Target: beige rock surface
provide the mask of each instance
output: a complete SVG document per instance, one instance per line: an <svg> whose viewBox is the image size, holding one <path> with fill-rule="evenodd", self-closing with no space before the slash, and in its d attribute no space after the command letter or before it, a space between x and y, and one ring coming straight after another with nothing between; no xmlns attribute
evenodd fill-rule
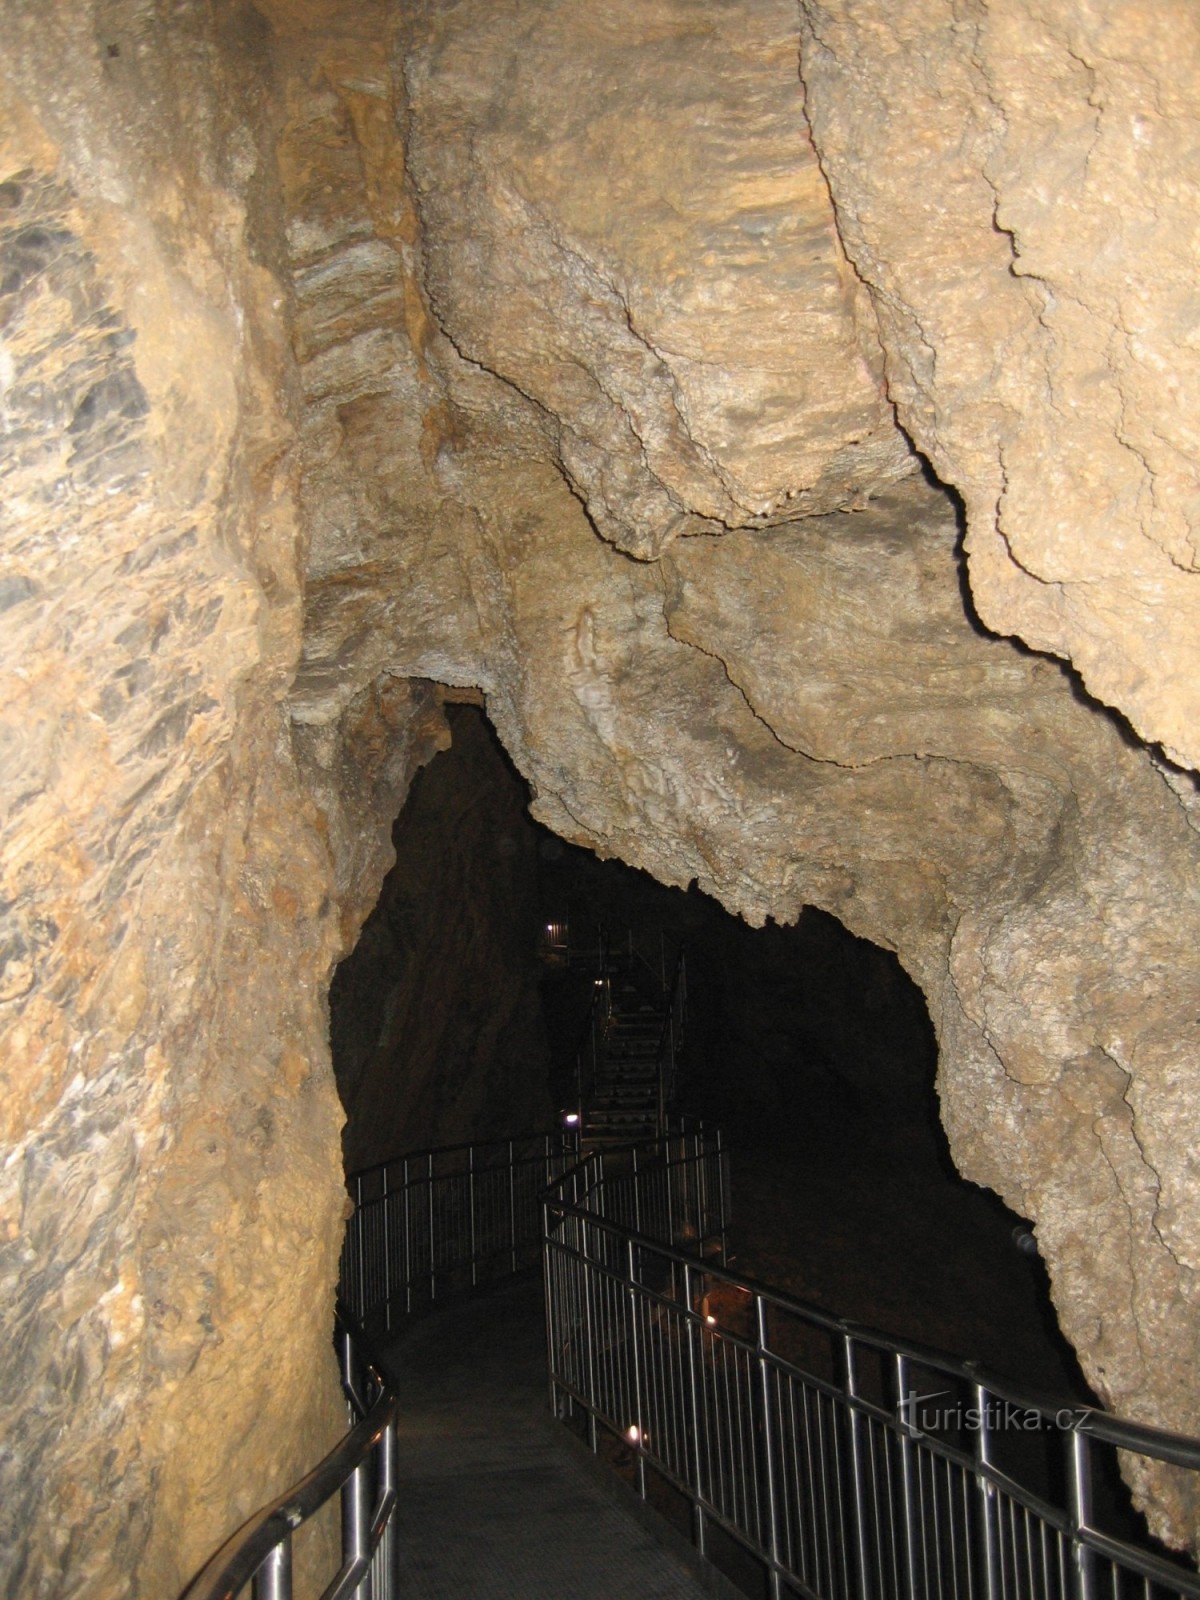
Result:
<svg viewBox="0 0 1200 1600"><path fill-rule="evenodd" d="M1200 13L1186 0L1148 7L1133 0L1086 6L1067 0L1009 0L963 7L948 0L802 0L802 69L817 148L835 200L841 239L874 300L887 360L888 389L905 429L967 504L970 591L987 626L1073 661L1092 695L1123 711L1141 735L1184 766L1200 766L1200 502L1197 485L1200 350L1194 276L1200 252L1200 171L1195 87L1200 77Z"/></svg>
<svg viewBox="0 0 1200 1600"><path fill-rule="evenodd" d="M295 501L291 364L278 281L260 261L275 224L263 174L273 165L260 105L271 75L260 27L184 3L165 22L136 6L11 9L0 77L3 558L0 639L0 1057L3 1061L0 1274L6 1324L0 1364L0 1588L22 1596L172 1595L233 1525L309 1467L345 1426L328 1337L343 1195L337 1158L340 1114L325 1047L327 976L370 903L387 860L387 827L414 763L432 748L436 698L421 686L361 687L324 731L324 766L303 778L283 704L299 651L302 537Z"/></svg>
<svg viewBox="0 0 1200 1600"><path fill-rule="evenodd" d="M418 222L405 268L431 284L429 318L406 381L433 423L419 433L382 386L350 415L336 459L339 506L356 506L312 571L302 680L318 691L384 670L481 685L503 740L536 789L535 812L566 835L683 884L691 879L755 921L818 903L897 951L925 989L940 1033L944 1114L961 1168L1037 1219L1063 1322L1096 1386L1119 1410L1182 1427L1199 1421L1191 1374L1197 1198L1188 1124L1194 1113L1188 1066L1195 1049L1196 832L1190 791L1081 698L1063 671L984 634L965 613L953 507L920 481L882 492L873 510L675 542L657 565L633 565L594 537L595 507L561 479L563 405L538 385L546 368L506 341L571 333L576 365L598 372L609 359L606 342L586 339L532 266L538 246L506 235L522 266L505 265L482 198L454 208L429 176L472 160L498 184L511 175L489 142L510 114L480 90L467 107L431 86L463 87L473 49L451 7L418 39L407 77L418 102L412 119ZM1159 1525L1182 1535L1195 1513L1158 1483ZM555 205L566 152L533 173ZM552 8L531 7L532 51L542 47ZM388 497L365 507L363 480ZM541 70L536 94L551 97L552 74ZM486 61L469 82L490 83Z"/></svg>
<svg viewBox="0 0 1200 1600"><path fill-rule="evenodd" d="M476 663L455 668L489 685L489 712L536 793L535 814L565 835L682 885L692 881L753 921L793 919L802 904L818 904L897 953L925 990L940 1042L939 1094L957 1165L1036 1221L1062 1324L1095 1388L1120 1412L1183 1429L1200 1426L1193 1372L1198 1212L1192 1076L1200 987L1189 951L1200 930L1197 832L1168 782L1118 728L1079 700L1061 669L975 632L958 605L953 507L922 484L813 539L752 531L682 543L658 570L631 564L597 543L564 489L548 478L516 545L482 554L458 613L464 643L480 611ZM856 717L854 681L868 659L888 684L908 654L916 606L928 606L922 670L942 692L920 716L911 702ZM1157 1528L1179 1539L1196 1525L1190 1486L1142 1477ZM431 668L425 638L398 636L399 662L412 672ZM911 579L911 611L895 569ZM820 617L797 637L796 618Z"/></svg>
<svg viewBox="0 0 1200 1600"><path fill-rule="evenodd" d="M412 102L410 161L427 230L426 285L439 322L462 354L513 383L553 419L562 466L601 534L635 555L653 556L678 533L776 523L846 505L912 468L883 392L879 347L864 294L842 253L808 132L797 70L794 8L785 0L747 0L734 8L698 7L683 0L624 0L585 12L563 0L461 0L424 7L405 69Z"/></svg>
<svg viewBox="0 0 1200 1600"><path fill-rule="evenodd" d="M387 832L413 768L445 739L432 680L483 687L500 737L536 788L536 813L567 836L710 892L754 921L816 903L897 952L924 989L940 1035L942 1108L957 1163L1035 1219L1063 1324L1100 1393L1135 1417L1200 1428L1194 1356L1200 1209L1195 1163L1199 818L1194 788L1077 693L1067 673L973 627L963 607L953 509L909 467L880 393L868 300L845 263L805 137L788 12L759 0L723 10L451 5L421 12L407 42L384 5L144 6L17 8L0 77L4 531L0 793L5 1157L0 1265L10 1333L0 1357L5 1579L34 1595L168 1594L252 1505L307 1466L340 1425L326 1335L342 1203L323 997L332 963L352 942L389 859ZM1099 305L1143 241L1111 176L1112 260L1089 233L1067 293L1048 245L1042 289L993 260L1007 227L1031 254L1055 207L1026 216L1039 185L1069 189L1077 229L1101 224L1109 118L1083 181L1063 176L1074 138L1030 143L1035 109L1078 104L1067 81L1042 81L1093 13L975 11L930 54L905 5L808 10L807 86L847 245L872 294L904 424L968 502L973 587L986 621L1072 655L1089 684L1170 748L1196 635L1181 630L1192 561L1171 473L1186 448L1187 407L1160 398L1191 370L1162 351L1184 326L1153 296L1144 353L1113 356ZM1152 30L1093 65L1097 96L1155 49L1156 141L1187 137ZM967 35L979 127L1022 126L948 177L940 105L964 114ZM1165 1533L1194 1537L1196 1509L1165 1477L1139 1484ZM997 562L990 516L1002 489L1006 536L1048 583ZM982 162L1003 192L999 234L975 201ZM828 153L840 117L864 157L840 169ZM1178 244L1187 188L1155 212ZM931 63L923 97L903 40ZM656 103L670 137L646 134Z"/></svg>

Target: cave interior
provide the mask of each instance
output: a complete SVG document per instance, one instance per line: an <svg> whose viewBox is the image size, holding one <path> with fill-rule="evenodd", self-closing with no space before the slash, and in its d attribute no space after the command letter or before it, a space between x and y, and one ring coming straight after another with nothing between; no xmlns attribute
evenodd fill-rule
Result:
<svg viewBox="0 0 1200 1600"><path fill-rule="evenodd" d="M580 997L539 951L546 925L611 926L692 963L683 1108L729 1130L737 1259L808 1297L1098 1404L1135 1424L1200 1438L1200 593L1197 99L1200 11L1190 0L616 0L596 9L556 0L14 0L0 64L0 1125L0 1589L45 1600L176 1595L233 1529L303 1476L346 1432L331 1334L350 1172L416 1144L553 1124L568 1103ZM1186 1462L1126 1452L1130 1501L1172 1551L1200 1549L1200 1477Z"/></svg>

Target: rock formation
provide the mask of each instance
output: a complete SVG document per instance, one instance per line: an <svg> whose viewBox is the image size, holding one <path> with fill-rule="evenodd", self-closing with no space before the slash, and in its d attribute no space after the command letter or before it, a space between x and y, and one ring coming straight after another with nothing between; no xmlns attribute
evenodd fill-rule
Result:
<svg viewBox="0 0 1200 1600"><path fill-rule="evenodd" d="M1011 0L963 7L946 0L801 0L803 73L814 136L833 195L842 242L876 306L890 396L910 437L967 504L970 591L987 626L1072 661L1092 694L1125 712L1141 735L1185 767L1200 765L1200 512L1195 476L1200 369L1193 281L1200 242L1200 169L1195 158L1194 94L1200 69L1200 14L1183 2L1147 8L1133 0L1089 6L1066 0Z"/></svg>
<svg viewBox="0 0 1200 1600"><path fill-rule="evenodd" d="M4 1071L0 1265L6 1331L0 1361L0 1587L21 1596L174 1594L211 1548L268 1495L304 1471L345 1426L328 1340L343 1198L337 1155L341 1117L325 1047L327 976L369 907L386 861L389 828L410 773L445 738L432 689L396 681L357 687L323 728L293 738L284 705L300 647L303 539L296 507L295 394L280 278L262 255L271 238L271 150L261 109L272 69L251 12L218 29L207 6L181 5L164 21L136 7L10 8L2 101L0 218L4 503L0 1006Z"/></svg>
<svg viewBox="0 0 1200 1600"><path fill-rule="evenodd" d="M1134 7L1010 0L960 16L941 0L805 6L802 30L784 0L583 9L543 0L433 0L408 12L338 0L44 6L16 3L0 73L0 284L5 482L0 1026L6 1075L2 1266L8 1334L0 1360L6 1579L27 1594L170 1594L238 1519L312 1460L339 1428L328 1329L342 1203L324 991L376 895L409 776L446 738L435 683L477 687L544 820L567 837L710 893L754 922L816 904L897 953L924 990L939 1038L942 1112L958 1166L1035 1219L1063 1325L1099 1393L1129 1415L1200 1430L1195 1360L1200 1213L1194 1152L1200 1025L1196 786L1087 695L1072 668L985 633L976 620L1073 661L1084 684L1178 762L1198 755L1187 714L1197 682L1189 254L1195 225L1182 90L1198 81L1192 9L1176 0L1133 34ZM1180 1542L1197 1527L1185 1489L1164 1474L1137 1482L1157 1527ZM916 472L909 438L964 498L968 568L951 499Z"/></svg>

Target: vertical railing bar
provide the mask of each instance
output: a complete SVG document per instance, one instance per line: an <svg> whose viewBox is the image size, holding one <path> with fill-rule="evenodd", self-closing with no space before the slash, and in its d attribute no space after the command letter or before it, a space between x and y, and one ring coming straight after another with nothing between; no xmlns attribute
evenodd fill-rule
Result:
<svg viewBox="0 0 1200 1600"><path fill-rule="evenodd" d="M359 1290L359 1303L358 1313L361 1317L365 1317L368 1305L368 1289L365 1247L365 1228L366 1216L362 1208L361 1181L358 1186L358 1208L355 1214L356 1227L357 1271Z"/></svg>
<svg viewBox="0 0 1200 1600"><path fill-rule="evenodd" d="M552 1274L553 1246L550 1202L547 1198L543 1203L543 1248L542 1255L545 1328L546 1338L549 1393L551 1415L557 1417L558 1413L554 1327L554 1312L555 1300Z"/></svg>
<svg viewBox="0 0 1200 1600"><path fill-rule="evenodd" d="M292 1544L290 1529L268 1555L260 1566L253 1580L253 1600L292 1600Z"/></svg>
<svg viewBox="0 0 1200 1600"><path fill-rule="evenodd" d="M342 1486L341 1500L342 1557L344 1566L364 1560L369 1542L367 1491L367 1465L360 1461Z"/></svg>
<svg viewBox="0 0 1200 1600"><path fill-rule="evenodd" d="M799 1430L797 1425L796 1404L797 1383L795 1377L789 1376L787 1391L790 1447L785 1481L794 1488L788 1497L789 1531L789 1568L793 1574L803 1580L807 1577L809 1567L807 1553L808 1546L807 1531L804 1524L804 1507L801 1491Z"/></svg>
<svg viewBox="0 0 1200 1600"><path fill-rule="evenodd" d="M862 1419L854 1402L857 1397L856 1351L853 1338L847 1333L841 1341L844 1389L848 1421L855 1558L857 1563L860 1600L870 1600L870 1569L867 1548L861 1442Z"/></svg>
<svg viewBox="0 0 1200 1600"><path fill-rule="evenodd" d="M769 1590L772 1600L781 1600L782 1557L779 1529L779 1510L776 1487L778 1468L776 1457L776 1408L772 1405L771 1370L767 1358L768 1347L766 1312L766 1303L762 1295L755 1295L756 1354L759 1366L762 1399L768 1523L767 1527L770 1557Z"/></svg>
<svg viewBox="0 0 1200 1600"><path fill-rule="evenodd" d="M594 1324L594 1309L592 1301L592 1274L588 1246L588 1223L586 1219L579 1219L578 1227L584 1303L585 1361L587 1376L588 1419L589 1443L594 1454L598 1448L598 1438L596 1422L596 1410L599 1399L597 1384L595 1358L596 1330Z"/></svg>
<svg viewBox="0 0 1200 1600"><path fill-rule="evenodd" d="M383 1231L384 1284L385 1326L386 1330L390 1331L392 1326L392 1305L390 1259L389 1196L388 1181L388 1168L385 1164L381 1178L382 1187Z"/></svg>
<svg viewBox="0 0 1200 1600"><path fill-rule="evenodd" d="M1067 1456L1068 1507L1072 1553L1072 1575L1075 1600L1095 1600L1095 1556L1084 1537L1090 1528L1092 1509L1092 1477L1089 1439L1085 1431L1077 1426L1068 1430Z"/></svg>
<svg viewBox="0 0 1200 1600"><path fill-rule="evenodd" d="M691 1420L691 1446L689 1467L691 1471L691 1513L694 1543L702 1556L707 1550L707 1527L704 1518L704 1458L702 1454L698 1380L696 1369L696 1336L698 1329L698 1315L694 1309L696 1302L693 1283L693 1270L688 1262L683 1262L683 1303L688 1333L688 1410ZM701 1343L701 1360L705 1359ZM702 1332L698 1338L704 1339Z"/></svg>
<svg viewBox="0 0 1200 1600"><path fill-rule="evenodd" d="M411 1315L413 1288L411 1223L411 1191L408 1156L404 1156L402 1177L403 1185L404 1251L404 1267L406 1315Z"/></svg>
<svg viewBox="0 0 1200 1600"><path fill-rule="evenodd" d="M398 1511L398 1498L394 1498L385 1533L387 1543L382 1570L385 1594L381 1597L372 1596L372 1600L399 1600L400 1588L400 1544L397 1527ZM395 1420L390 1418L385 1429L382 1444L380 1491L385 1496L389 1491L399 1497L399 1477L398 1446Z"/></svg>
<svg viewBox="0 0 1200 1600"><path fill-rule="evenodd" d="M939 1600L944 1600L943 1564L942 1557L943 1552L939 1512L938 1489L938 1457L931 1454L929 1462L930 1483L931 1489L930 1499L932 1531L932 1545L934 1553L936 1590Z"/></svg>
<svg viewBox="0 0 1200 1600"><path fill-rule="evenodd" d="M959 1598L959 1565L957 1531L957 1521L953 1488L952 1465L947 1459L943 1464L946 1482L946 1504L950 1551L950 1569L952 1576L952 1592L955 1600Z"/></svg>
<svg viewBox="0 0 1200 1600"><path fill-rule="evenodd" d="M626 1258L628 1284L630 1323L630 1349L633 1371L633 1398L634 1416L630 1425L637 1428L637 1470L639 1494L645 1499L645 1471L642 1441L643 1421L641 1398L640 1363L636 1267L636 1246L632 1239L627 1242Z"/></svg>
<svg viewBox="0 0 1200 1600"><path fill-rule="evenodd" d="M1000 1577L994 1512L996 1508L995 1491L986 1470L990 1462L988 1440L988 1421L990 1396L983 1386L976 1384L974 1388L976 1422L974 1443L975 1473L978 1489L977 1500L981 1522L981 1537L984 1568L983 1574L986 1600L999 1600L999 1583Z"/></svg>

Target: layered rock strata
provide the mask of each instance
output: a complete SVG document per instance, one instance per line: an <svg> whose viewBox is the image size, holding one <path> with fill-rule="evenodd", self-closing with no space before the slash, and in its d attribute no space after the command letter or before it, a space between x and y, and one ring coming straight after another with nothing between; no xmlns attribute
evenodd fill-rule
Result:
<svg viewBox="0 0 1200 1600"><path fill-rule="evenodd" d="M314 682L360 649L357 671L398 670L483 686L496 727L535 791L534 813L568 837L647 868L670 883L694 881L754 922L816 903L897 952L925 990L940 1038L942 1110L960 1168L1036 1219L1063 1323L1097 1389L1118 1409L1178 1427L1200 1422L1190 1373L1197 1236L1196 1183L1189 1136L1197 991L1189 949L1197 930L1195 810L1189 785L1083 697L1069 671L984 634L966 592L955 507L921 479L871 478L868 507L733 531L704 512L648 545L623 539L574 463L579 385L610 389L610 339L582 331L603 298L582 266L547 283L545 234L632 282L640 220L610 203L602 181L594 211L567 191L584 142L577 87L553 100L552 84L574 82L563 58L589 61L589 84L609 83L606 52L585 28L572 55L555 7L524 7L522 47L539 66L529 82L514 65L500 106L461 7L426 15L407 61L417 211L416 273L429 287L423 375L438 448L389 450L383 471L407 490L388 533L355 529L366 559L313 590L305 648ZM789 270L785 252L738 280L741 303L771 315ZM1183 1537L1193 1515L1183 1488L1157 1484L1157 1526ZM567 347L586 375L556 388ZM514 183L523 197L522 223L503 232ZM749 456L759 440L751 417L737 444ZM457 210L447 200L452 172L466 196ZM846 338L860 316L847 301Z"/></svg>
<svg viewBox="0 0 1200 1600"><path fill-rule="evenodd" d="M406 682L357 683L324 727L295 740L284 705L300 648L303 530L296 503L294 380L281 280L270 264L272 155L264 106L272 75L261 21L184 3L160 18L140 7L11 8L0 85L0 300L4 515L0 637L0 1057L3 1061L0 1274L6 1324L0 1365L0 1589L25 1596L173 1595L233 1526L310 1467L345 1426L328 1335L344 1198L337 1156L341 1116L325 1045L327 978L366 913L388 860L388 827L412 769L445 738L435 692Z"/></svg>

